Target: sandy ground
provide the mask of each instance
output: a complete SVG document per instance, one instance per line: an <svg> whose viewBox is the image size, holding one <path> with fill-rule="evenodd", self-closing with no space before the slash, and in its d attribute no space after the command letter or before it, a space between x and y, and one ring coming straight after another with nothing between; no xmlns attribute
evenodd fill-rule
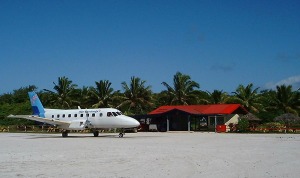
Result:
<svg viewBox="0 0 300 178"><path fill-rule="evenodd" d="M205 133L133 133L127 134L122 138L118 138L116 134L102 134L98 137L93 137L92 134L72 134L67 138L62 138L60 134L10 133L0 133L0 177L113 177L214 177L231 178L276 177L280 178L287 177L300 177L300 135L288 134L227 134Z"/></svg>

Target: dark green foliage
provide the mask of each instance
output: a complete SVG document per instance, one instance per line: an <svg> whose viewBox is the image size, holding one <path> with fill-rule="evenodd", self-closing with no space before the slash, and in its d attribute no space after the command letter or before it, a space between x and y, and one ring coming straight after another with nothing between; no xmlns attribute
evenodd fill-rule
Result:
<svg viewBox="0 0 300 178"><path fill-rule="evenodd" d="M13 103L13 95L8 93L6 94L4 94L0 96L0 105L5 104L9 104Z"/></svg>
<svg viewBox="0 0 300 178"><path fill-rule="evenodd" d="M141 78L135 77L131 77L131 80L129 84L125 83L127 82L122 82L122 87L124 91L124 93L118 96L121 102L117 107L122 109L126 111L124 112L129 115L136 114L145 114L149 112L150 112L154 105L152 101L152 95L151 86L145 86L146 81L139 79Z"/></svg>
<svg viewBox="0 0 300 178"><path fill-rule="evenodd" d="M186 75L179 72L178 72L174 75L173 80L173 87L172 87L168 84L166 82L162 82L163 85L168 89L164 92L166 92L168 99L171 102L167 104L170 105L184 105L197 104L198 98L199 93L200 95L200 91L196 90L194 90L200 88L200 86L197 82L193 81L189 75Z"/></svg>
<svg viewBox="0 0 300 178"><path fill-rule="evenodd" d="M272 110L278 110L282 112L283 113L291 113L297 115L299 115L300 109L300 94L299 90L295 91L292 91L292 87L291 85L287 86L286 85L276 86L276 90L275 92L271 91L269 94L269 108Z"/></svg>
<svg viewBox="0 0 300 178"><path fill-rule="evenodd" d="M261 123L263 124L264 123L273 122L275 117L281 114L283 114L279 111L273 110L275 111L270 112L272 111L262 111L258 113L255 114L257 117L261 119Z"/></svg>
<svg viewBox="0 0 300 178"><path fill-rule="evenodd" d="M258 113L259 111L262 107L262 105L260 101L261 97L257 92L259 88L257 88L253 89L253 85L251 82L250 84L245 87L246 86L241 85L240 84L234 93L233 91L234 96L232 98L230 102L233 103L238 103L245 107L246 109L247 110L252 113Z"/></svg>
<svg viewBox="0 0 300 178"><path fill-rule="evenodd" d="M23 103L1 104L0 107L0 125L6 125L4 126L13 125L20 125L33 124L34 122L24 119L19 119L7 118L8 115L13 114L25 114L27 115L32 113L30 103L31 102L27 101Z"/></svg>
<svg viewBox="0 0 300 178"><path fill-rule="evenodd" d="M238 122L237 128L238 132L247 132L249 127L249 121L245 118L241 117L241 118Z"/></svg>
<svg viewBox="0 0 300 178"><path fill-rule="evenodd" d="M113 92L113 88L111 88L111 82L110 82L107 80L100 80L99 82L95 82L96 86L94 89L94 87L90 87L90 88L88 91L88 99L94 103L92 106L94 108L109 107L113 107L111 101L112 103L113 95L112 97Z"/></svg>
<svg viewBox="0 0 300 178"><path fill-rule="evenodd" d="M91 86L79 88L68 77L59 77L57 83L53 82L54 86L52 91L47 89L42 91L37 92L37 87L33 85L14 90L10 93L0 94L0 125L26 124L31 121L20 119L9 119L5 117L11 114L31 114L31 108L28 97L28 91L36 91L45 108L76 108L81 105L81 108L104 107L117 107L123 112L129 114L146 114L156 108L163 105L176 105L207 104L230 103L241 103L248 111L252 111L256 116L261 119L260 123L262 124L274 121L275 118L286 113L291 113L299 117L300 109L300 90L293 91L291 86L280 85L276 87L276 90L265 90L258 93L258 88L254 88L252 83L246 86L239 85L236 90L230 95L220 90L214 90L212 93L199 90L200 85L196 82L191 80L191 76L177 72L173 77L173 85L171 86L165 82L161 83L166 87L166 90L157 93L153 93L150 86L147 86L145 81L137 77L132 77L129 83L123 82L122 85L123 91L114 91L111 87L111 83L107 80L99 80L99 82L95 82L96 86Z"/></svg>
<svg viewBox="0 0 300 178"><path fill-rule="evenodd" d="M228 102L230 97L229 96L226 92L224 92L221 90L214 90L212 93L208 91L207 91L205 95L204 92L201 92L200 96L199 94L200 99L200 103L207 104L224 104Z"/></svg>
<svg viewBox="0 0 300 178"><path fill-rule="evenodd" d="M75 105L79 103L78 102L76 99L76 89L77 85L75 84L73 84L72 80L71 80L64 76L65 77L59 77L58 79L58 83L57 85L54 81L53 83L54 85L53 90L54 88L55 92L46 89L44 90L52 94L50 97L52 100L52 105L53 105L59 108L67 109L74 108Z"/></svg>

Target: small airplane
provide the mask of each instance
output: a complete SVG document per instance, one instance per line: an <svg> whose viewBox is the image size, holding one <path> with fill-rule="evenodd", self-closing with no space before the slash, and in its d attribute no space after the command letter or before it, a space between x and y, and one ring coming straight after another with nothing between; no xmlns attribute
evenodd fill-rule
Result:
<svg viewBox="0 0 300 178"><path fill-rule="evenodd" d="M58 109L48 109L44 108L38 96L35 92L28 92L33 112L33 115L9 115L8 118L22 118L49 124L56 126L62 130L62 137L67 137L70 130L80 130L91 129L95 137L99 136L99 130L102 129L120 128L122 130L119 134L119 137L123 137L124 133L124 129L135 128L141 125L138 121L133 118L123 115L122 112L116 109L112 108L85 109L77 108L79 109L70 109L66 110Z"/></svg>

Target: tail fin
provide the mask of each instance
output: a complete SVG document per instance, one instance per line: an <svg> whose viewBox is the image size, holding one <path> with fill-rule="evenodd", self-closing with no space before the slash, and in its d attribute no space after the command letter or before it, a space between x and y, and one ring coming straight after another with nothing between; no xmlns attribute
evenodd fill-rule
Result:
<svg viewBox="0 0 300 178"><path fill-rule="evenodd" d="M43 106L39 98L35 92L28 92L28 93L30 100L32 108L33 114L36 115L37 115L41 117L45 117L45 111Z"/></svg>

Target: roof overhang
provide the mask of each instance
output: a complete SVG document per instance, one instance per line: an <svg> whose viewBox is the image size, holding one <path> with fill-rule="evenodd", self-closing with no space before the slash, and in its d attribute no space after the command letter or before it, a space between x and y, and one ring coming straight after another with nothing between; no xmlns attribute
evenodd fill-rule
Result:
<svg viewBox="0 0 300 178"><path fill-rule="evenodd" d="M246 109L239 104L216 104L212 105L189 105L169 106L162 106L156 109L149 113L149 115L163 115L171 112L175 110L181 111L192 115L219 115L238 114L247 114L248 112Z"/></svg>

